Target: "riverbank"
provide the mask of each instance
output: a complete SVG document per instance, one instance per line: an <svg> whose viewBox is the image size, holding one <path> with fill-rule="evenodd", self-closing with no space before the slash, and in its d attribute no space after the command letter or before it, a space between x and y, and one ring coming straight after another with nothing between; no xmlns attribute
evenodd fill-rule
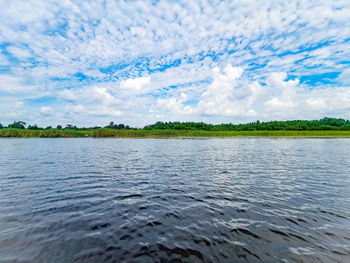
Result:
<svg viewBox="0 0 350 263"><path fill-rule="evenodd" d="M8 137L29 138L41 138L39 137L46 138L69 138L84 137L88 137L93 135L94 130L83 130L63 129L65 130L56 129L34 130L25 129L3 128L5 129L0 129L0 137Z"/></svg>
<svg viewBox="0 0 350 263"><path fill-rule="evenodd" d="M61 130L57 129L39 130L17 129L12 129L6 128L0 130L0 137L36 138L72 138L83 137L106 138L171 138L182 137L186 138L195 137L350 137L350 131L336 130L307 130L303 131L295 130L276 130L240 131L215 131L193 130L146 130L142 129L138 130L118 130L106 128L81 130L67 129Z"/></svg>

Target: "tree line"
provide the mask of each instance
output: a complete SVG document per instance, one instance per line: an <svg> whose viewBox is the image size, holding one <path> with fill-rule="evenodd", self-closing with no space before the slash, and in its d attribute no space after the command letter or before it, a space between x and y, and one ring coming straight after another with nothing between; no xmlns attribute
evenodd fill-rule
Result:
<svg viewBox="0 0 350 263"><path fill-rule="evenodd" d="M6 128L19 129L40 130L56 129L61 130L85 130L98 129L102 128L101 126L85 127L78 127L74 125L68 124L64 126L60 125L55 126L57 127L48 126L44 128L45 127L40 127L36 124L32 125L28 125L28 127L26 127L26 122L22 121L15 121L11 124L6 125L8 126L3 126L0 122L0 129ZM121 130L122 129L127 129L125 130L132 129L137 129L124 124L115 124L114 122L110 122L110 124L106 126L102 127L104 128L117 129Z"/></svg>
<svg viewBox="0 0 350 263"><path fill-rule="evenodd" d="M154 124L143 127L148 130L160 130L164 129L187 130L195 130L218 131L244 131L267 130L350 130L350 121L339 118L328 118L326 117L320 120L303 120L281 121L271 121L265 122L257 121L249 123L243 124L220 124L216 125L199 122L158 122Z"/></svg>
<svg viewBox="0 0 350 263"><path fill-rule="evenodd" d="M22 121L14 121L13 123L6 126L3 126L0 122L0 129L6 128L19 129L39 130L43 130L54 129L63 130L67 129L72 130L83 130L94 129L98 129L102 128L98 126L90 127L82 127L80 128L74 125L68 124L66 126L58 125L56 127L48 126L44 128L45 127L40 127L37 125L36 124L32 125L28 125L28 127L26 127L26 122Z"/></svg>
<svg viewBox="0 0 350 263"><path fill-rule="evenodd" d="M215 125L202 122L157 122L154 124L145 126L143 130L194 130L217 131L238 131L273 130L350 130L350 121L339 118L330 118L326 117L319 120L303 120L281 121L273 121L263 122L259 121L243 124L219 124ZM45 128L39 127L35 124L26 126L26 123L22 121L15 121L7 126L3 126L0 122L0 129L6 128L19 129L39 130L54 129L53 126L48 126ZM100 129L100 126L88 127L82 127L80 128L74 125L68 124L63 127L62 125L57 125L55 129L62 130L83 130ZM117 124L111 121L110 124L102 128L122 130L137 129L124 124Z"/></svg>

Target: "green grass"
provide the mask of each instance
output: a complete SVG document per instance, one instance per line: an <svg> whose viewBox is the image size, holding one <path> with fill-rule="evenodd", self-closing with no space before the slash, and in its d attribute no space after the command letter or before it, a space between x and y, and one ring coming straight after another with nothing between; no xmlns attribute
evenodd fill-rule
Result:
<svg viewBox="0 0 350 263"><path fill-rule="evenodd" d="M181 137L185 138L198 137L350 137L350 131L335 130L309 131L282 130L280 131L214 131L192 130L118 130L106 128L102 128L97 130L68 130L62 130L54 129L42 130L12 129L6 128L4 129L0 129L0 137L19 137L23 138L38 137L48 137L52 138L57 137L68 138L83 137L90 136L88 137L103 138L109 137L118 138L162 138Z"/></svg>
<svg viewBox="0 0 350 263"><path fill-rule="evenodd" d="M6 128L0 130L0 137L14 137L29 138L34 137L53 138L57 137L62 138L69 138L82 137L86 135L92 136L92 131L88 130L84 131L70 130L62 130L54 129L42 130L38 130L18 129Z"/></svg>
<svg viewBox="0 0 350 263"><path fill-rule="evenodd" d="M93 134L94 137L107 137L130 138L157 138L180 137L350 137L350 131L333 130L313 131L288 131L284 130L280 131L214 131L192 130L116 130L104 128L96 131Z"/></svg>

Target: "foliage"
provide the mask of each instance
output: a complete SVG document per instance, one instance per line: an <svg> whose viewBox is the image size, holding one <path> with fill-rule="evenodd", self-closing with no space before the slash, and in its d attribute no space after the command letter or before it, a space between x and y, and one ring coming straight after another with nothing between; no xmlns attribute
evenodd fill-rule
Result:
<svg viewBox="0 0 350 263"><path fill-rule="evenodd" d="M283 137L287 136L298 137L350 137L350 130L307 130L303 131L297 130L277 130L233 131L217 131L195 130L177 130L173 129L167 130L150 130L138 129L121 130L106 128L85 130L63 129L36 130L22 129L5 128L0 130L0 137L20 137L24 138L33 137L52 137L50 138L59 137L65 138L76 137L84 137L89 136L98 138L101 137L130 138L169 138L173 137L177 138L206 137Z"/></svg>
<svg viewBox="0 0 350 263"><path fill-rule="evenodd" d="M222 124L216 125L199 122L158 122L152 125L145 126L143 129L130 128L128 125L111 123L107 126L103 128L97 126L88 128L83 127L79 128L70 124L66 125L64 129L59 124L55 130L50 126L43 128L37 126L36 124L30 125L25 129L26 122L20 121L16 121L4 128L0 123L0 137L84 137L88 136L99 137L136 137L158 138L167 137L224 137L247 136L333 136L339 136L350 137L350 120L331 118L322 118L324 119L309 121L305 120L279 121L262 122L258 121L245 124Z"/></svg>
<svg viewBox="0 0 350 263"><path fill-rule="evenodd" d="M22 121L14 121L13 124L9 124L8 127L9 128L24 129L25 129L25 127L26 123Z"/></svg>
<svg viewBox="0 0 350 263"><path fill-rule="evenodd" d="M35 124L33 125L29 125L27 129L34 130L41 130L44 128L39 127Z"/></svg>
<svg viewBox="0 0 350 263"><path fill-rule="evenodd" d="M66 138L79 137L90 136L92 135L92 131L87 131L83 132L74 130L69 130L47 129L36 130L30 129L24 129L4 128L6 129L1 129L0 133L0 137L20 137L24 138L37 137L48 137L52 138L59 137Z"/></svg>
<svg viewBox="0 0 350 263"><path fill-rule="evenodd" d="M120 130L124 129L128 129L127 130L131 128L127 125L121 124L114 124L114 122L110 122L110 124L104 128L116 129Z"/></svg>
<svg viewBox="0 0 350 263"><path fill-rule="evenodd" d="M286 137L284 136L293 137L350 137L350 131L338 130L331 130L323 131L317 130L313 131L285 130L277 130L243 131L217 131L195 130L178 130L172 129L144 130L146 129L138 130L117 130L108 128L104 128L98 130L93 133L93 137L99 138L100 137L130 138L158 138L181 137L185 138L198 137Z"/></svg>
<svg viewBox="0 0 350 263"><path fill-rule="evenodd" d="M260 121L244 124L220 124L218 125L208 124L201 122L158 122L152 125L145 126L144 129L147 130L163 130L167 129L182 130L195 130L218 131L244 131L277 130L350 130L350 121L348 120L332 118L322 118L324 119L311 121L305 120L281 121L260 122Z"/></svg>
<svg viewBox="0 0 350 263"><path fill-rule="evenodd" d="M67 124L65 128L66 129L74 129L74 127L77 127L70 124Z"/></svg>

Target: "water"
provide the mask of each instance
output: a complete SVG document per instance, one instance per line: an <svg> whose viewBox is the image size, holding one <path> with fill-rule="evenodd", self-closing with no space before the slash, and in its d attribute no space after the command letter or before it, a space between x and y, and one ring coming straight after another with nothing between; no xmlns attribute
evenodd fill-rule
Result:
<svg viewBox="0 0 350 263"><path fill-rule="evenodd" d="M344 139L149 139L0 139L0 262L246 262L350 262L350 139Z"/></svg>

